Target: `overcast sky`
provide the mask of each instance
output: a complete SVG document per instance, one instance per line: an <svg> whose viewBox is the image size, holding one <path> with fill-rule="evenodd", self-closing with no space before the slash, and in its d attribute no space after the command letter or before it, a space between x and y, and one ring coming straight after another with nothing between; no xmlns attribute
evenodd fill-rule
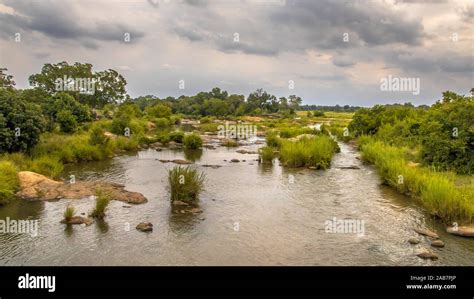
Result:
<svg viewBox="0 0 474 299"><path fill-rule="evenodd" d="M371 2L367 1L344 1L238 0L234 1L112 0L40 0L0 0L0 31L1 53L0 67L6 67L14 77L18 88L28 87L28 75L39 72L44 63L55 63L63 61L92 63L96 71L111 68L122 73L128 82L127 91L132 97L153 94L159 97L189 95L217 86L232 93L247 95L258 88L262 88L278 96L299 95L305 104L340 105L370 105L384 103L410 101L417 104L430 104L440 98L442 90L452 90L466 95L474 84L474 0L450 1L393 0ZM419 78L421 87L419 96L409 92L393 92L381 91L381 79L391 75L395 77ZM179 90L178 80L185 80L185 90ZM21 42L15 42L15 33L21 33ZM294 81L294 90L289 89L289 80ZM131 41L124 41L128 33Z"/></svg>

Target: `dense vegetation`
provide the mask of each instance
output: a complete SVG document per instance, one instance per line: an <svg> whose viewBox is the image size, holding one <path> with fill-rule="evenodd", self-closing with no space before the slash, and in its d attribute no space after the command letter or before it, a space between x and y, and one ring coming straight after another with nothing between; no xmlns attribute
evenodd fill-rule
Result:
<svg viewBox="0 0 474 299"><path fill-rule="evenodd" d="M203 172L199 173L197 170L190 167L185 167L177 166L169 170L168 175L168 188L170 192L171 196L171 201L175 201L177 200L190 203L195 203L199 198L199 194L204 188L205 176Z"/></svg>

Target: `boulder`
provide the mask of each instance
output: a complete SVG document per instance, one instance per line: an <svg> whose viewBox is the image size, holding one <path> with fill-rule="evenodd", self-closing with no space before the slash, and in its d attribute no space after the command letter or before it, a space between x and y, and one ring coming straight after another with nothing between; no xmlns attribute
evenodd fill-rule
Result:
<svg viewBox="0 0 474 299"><path fill-rule="evenodd" d="M26 171L18 172L18 176L20 184L20 190L16 194L21 198L34 201L39 200L52 200L65 198L72 199L78 199L87 198L95 195L96 190L100 189L105 193L110 195L111 199L125 202L133 204L138 204L147 202L147 200L141 193L128 191L124 189L124 185L104 182L82 182L78 181L73 184L68 184L50 179L42 175L32 172Z"/></svg>
<svg viewBox="0 0 474 299"><path fill-rule="evenodd" d="M236 163L241 162L239 161L241 160L237 159L233 158L235 159L231 159L231 162Z"/></svg>
<svg viewBox="0 0 474 299"><path fill-rule="evenodd" d="M152 224L148 222L141 222L143 223L139 223L136 227L137 230L144 232L151 232L153 229L153 224Z"/></svg>
<svg viewBox="0 0 474 299"><path fill-rule="evenodd" d="M451 227L447 228L447 232L454 235L466 237L474 237L474 224L471 225L467 226L465 226Z"/></svg>
<svg viewBox="0 0 474 299"><path fill-rule="evenodd" d="M436 233L431 231L427 229L424 229L414 228L414 231L421 235L427 236L434 239L438 239L439 237Z"/></svg>

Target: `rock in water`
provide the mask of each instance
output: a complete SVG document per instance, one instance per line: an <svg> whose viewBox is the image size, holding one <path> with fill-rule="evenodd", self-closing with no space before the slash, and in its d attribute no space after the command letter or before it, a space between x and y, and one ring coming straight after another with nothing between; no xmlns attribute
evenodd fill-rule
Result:
<svg viewBox="0 0 474 299"><path fill-rule="evenodd" d="M94 222L93 221L92 219L79 216L74 216L70 218L72 219L67 220L65 219L61 220L61 223L66 224L71 224L76 225L81 224L90 225Z"/></svg>
<svg viewBox="0 0 474 299"><path fill-rule="evenodd" d="M230 160L232 161L230 162L236 163L240 162L240 160L235 158Z"/></svg>
<svg viewBox="0 0 474 299"><path fill-rule="evenodd" d="M151 232L153 229L153 224L152 224L148 222L141 222L143 223L139 223L136 227L137 230L144 232Z"/></svg>
<svg viewBox="0 0 474 299"><path fill-rule="evenodd" d="M192 162L180 159L177 159L170 161L176 164L183 165L192 164Z"/></svg>
<svg viewBox="0 0 474 299"><path fill-rule="evenodd" d="M17 194L19 197L28 200L52 200L65 198L72 199L80 199L94 196L97 189L101 189L105 193L110 195L111 199L125 202L133 204L138 204L147 202L147 199L140 193L125 190L123 185L111 183L99 182L82 182L78 181L73 184L68 184L59 181L55 181L37 173L26 171L22 171L18 173L20 185L20 190Z"/></svg>
<svg viewBox="0 0 474 299"><path fill-rule="evenodd" d="M424 235L434 239L438 239L439 237L436 233L426 229L422 229L414 228L414 231L421 235Z"/></svg>
<svg viewBox="0 0 474 299"><path fill-rule="evenodd" d="M420 243L420 240L419 240L415 238L410 238L408 241L410 244L415 245Z"/></svg>
<svg viewBox="0 0 474 299"><path fill-rule="evenodd" d="M451 227L447 228L447 232L454 235L466 237L474 237L474 225L468 225L470 226L465 226Z"/></svg>
<svg viewBox="0 0 474 299"><path fill-rule="evenodd" d="M417 256L421 258L426 259L437 260L438 258L438 256L434 253L430 251L424 251L417 254Z"/></svg>
<svg viewBox="0 0 474 299"><path fill-rule="evenodd" d="M431 246L439 248L441 248L445 246L443 241L442 241L438 239L439 240L435 240L431 242Z"/></svg>

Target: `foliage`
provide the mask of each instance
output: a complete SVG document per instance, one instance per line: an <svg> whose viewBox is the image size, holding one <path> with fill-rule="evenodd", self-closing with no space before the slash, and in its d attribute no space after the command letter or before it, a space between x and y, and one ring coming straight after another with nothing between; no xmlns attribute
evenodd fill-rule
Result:
<svg viewBox="0 0 474 299"><path fill-rule="evenodd" d="M183 143L184 136L184 132L178 131L174 131L169 134L169 136L170 140L179 143Z"/></svg>
<svg viewBox="0 0 474 299"><path fill-rule="evenodd" d="M0 153L6 152L25 151L29 150L38 143L41 131L44 131L45 126L45 122L37 105L29 103L21 99L15 90L2 89L0 92Z"/></svg>
<svg viewBox="0 0 474 299"><path fill-rule="evenodd" d="M202 147L202 140L200 136L200 135L193 133L191 134L185 135L183 139L183 143L186 149L197 149Z"/></svg>
<svg viewBox="0 0 474 299"><path fill-rule="evenodd" d="M266 163L271 163L275 155L274 152L274 148L273 148L269 146L266 146L259 149L259 155L261 162Z"/></svg>
<svg viewBox="0 0 474 299"><path fill-rule="evenodd" d="M67 205L67 206L63 215L65 220L68 221L72 219L72 216L73 218L75 214L75 210L74 206L71 205Z"/></svg>
<svg viewBox="0 0 474 299"><path fill-rule="evenodd" d="M321 135L310 138L302 138L297 141L282 140L280 147L280 159L285 166L296 167L314 167L318 169L324 169L329 168L332 157L339 149L337 143L329 137L325 135Z"/></svg>
<svg viewBox="0 0 474 299"><path fill-rule="evenodd" d="M17 169L14 163L10 161L0 161L0 205L6 204L15 197L15 193L18 187L19 187L19 183L17 175Z"/></svg>
<svg viewBox="0 0 474 299"><path fill-rule="evenodd" d="M205 177L204 173L198 173L198 171L190 167L186 167L176 166L168 171L168 188L171 194L170 200L173 201L178 200L186 202L196 202L199 198L200 193L204 187Z"/></svg>
<svg viewBox="0 0 474 299"><path fill-rule="evenodd" d="M57 117L57 121L60 125L61 131L65 133L72 133L76 131L78 126L77 120L76 119L74 115L68 110L63 110L58 113L56 117Z"/></svg>

